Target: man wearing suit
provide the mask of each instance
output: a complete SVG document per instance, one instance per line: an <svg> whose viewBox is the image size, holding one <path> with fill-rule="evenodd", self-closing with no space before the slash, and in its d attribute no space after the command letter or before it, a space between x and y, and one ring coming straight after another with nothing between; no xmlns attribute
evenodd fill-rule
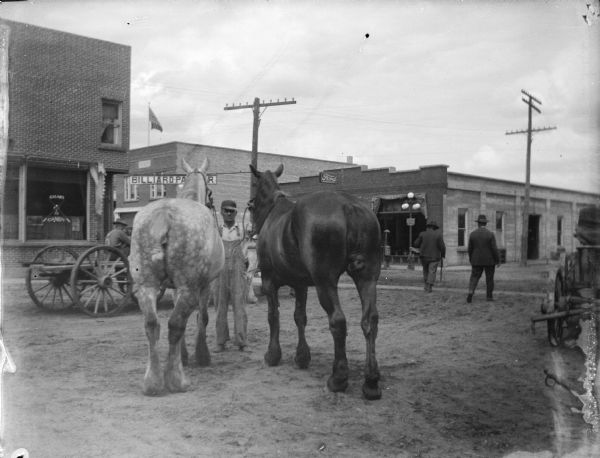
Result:
<svg viewBox="0 0 600 458"><path fill-rule="evenodd" d="M487 222L486 216L482 214L477 217L478 228L470 234L468 244L468 252L469 258L472 268L469 284L469 289L467 299L467 303L471 303L478 281L485 270L486 284L487 301L493 301L494 278L495 266L499 264L499 255L494 234L486 228Z"/></svg>
<svg viewBox="0 0 600 458"><path fill-rule="evenodd" d="M435 221L431 220L426 223L426 231L421 232L413 244L415 247L420 249L420 258L423 269L424 286L425 292L432 292L432 288L435 282L437 270L442 258L445 258L445 253L446 249L441 232L439 231L439 227Z"/></svg>

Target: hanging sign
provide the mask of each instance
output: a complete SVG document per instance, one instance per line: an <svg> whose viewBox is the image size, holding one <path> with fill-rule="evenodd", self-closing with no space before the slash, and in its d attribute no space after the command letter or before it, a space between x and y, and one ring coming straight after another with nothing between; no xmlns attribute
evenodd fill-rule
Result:
<svg viewBox="0 0 600 458"><path fill-rule="evenodd" d="M326 183L333 184L337 183L337 175L336 175L332 173L324 172L320 172L319 176L320 178L320 182L322 183Z"/></svg>
<svg viewBox="0 0 600 458"><path fill-rule="evenodd" d="M184 174L172 174L166 175L132 175L127 177L131 185L149 184L150 185L162 184L163 185L172 184L179 185L184 183L186 175ZM217 184L217 178L216 174L208 174L207 177L208 184Z"/></svg>

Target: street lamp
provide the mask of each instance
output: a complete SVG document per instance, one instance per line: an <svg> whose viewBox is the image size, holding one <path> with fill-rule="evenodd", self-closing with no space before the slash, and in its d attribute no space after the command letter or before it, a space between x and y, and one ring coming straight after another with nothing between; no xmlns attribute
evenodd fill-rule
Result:
<svg viewBox="0 0 600 458"><path fill-rule="evenodd" d="M415 220L412 216L412 211L418 211L421 207L421 205L415 197L415 195L413 192L409 192L405 201L401 206L402 210L406 211L407 209L409 212L409 216L406 221L406 223L409 228L409 246L408 269L414 270L414 266L412 250L412 228L415 224Z"/></svg>

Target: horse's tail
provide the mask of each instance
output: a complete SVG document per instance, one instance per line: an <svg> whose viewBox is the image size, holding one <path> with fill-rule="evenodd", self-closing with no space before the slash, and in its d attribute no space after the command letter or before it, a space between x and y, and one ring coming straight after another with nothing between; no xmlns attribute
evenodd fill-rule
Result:
<svg viewBox="0 0 600 458"><path fill-rule="evenodd" d="M356 272L365 269L366 260L364 255L360 254L351 254L349 257L349 262L347 266L347 273Z"/></svg>
<svg viewBox="0 0 600 458"><path fill-rule="evenodd" d="M163 207L156 210L153 214L153 223L150 229L150 236L154 243L154 245L151 250L151 262L155 271L159 272L163 275L166 275L167 259L167 248L169 240L170 221L172 217L168 208Z"/></svg>

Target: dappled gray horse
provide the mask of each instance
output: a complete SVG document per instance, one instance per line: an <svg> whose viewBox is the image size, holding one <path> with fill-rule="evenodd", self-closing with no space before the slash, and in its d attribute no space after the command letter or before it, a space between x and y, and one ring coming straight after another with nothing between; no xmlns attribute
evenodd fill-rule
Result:
<svg viewBox="0 0 600 458"><path fill-rule="evenodd" d="M205 205L208 193L206 171L209 162L205 159L201 167L194 169L183 160L183 167L187 174L184 185L177 198L162 199L151 203L138 212L134 220L129 261L134 290L145 319L145 326L149 347L147 370L144 378L143 391L145 395L156 395L162 393L165 387L172 392L185 391L188 385L182 362L182 351L185 347L184 335L188 318L199 305L196 345L196 360L199 365L210 365L210 355L206 342L206 326L208 322L207 304L210 281L217 277L224 265L224 248L212 213ZM157 349L160 331L160 325L157 314L157 296L163 282L176 290L173 309L168 320L168 334L169 348L166 366L163 374Z"/></svg>

